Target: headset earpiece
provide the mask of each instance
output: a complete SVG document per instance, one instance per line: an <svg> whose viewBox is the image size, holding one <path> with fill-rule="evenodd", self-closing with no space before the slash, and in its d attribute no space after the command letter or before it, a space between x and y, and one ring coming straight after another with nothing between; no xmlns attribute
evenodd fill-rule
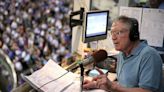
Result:
<svg viewBox="0 0 164 92"><path fill-rule="evenodd" d="M131 25L130 32L129 36L131 41L135 41L139 39L139 31L138 28L139 30L138 23L137 19L133 18L131 18Z"/></svg>

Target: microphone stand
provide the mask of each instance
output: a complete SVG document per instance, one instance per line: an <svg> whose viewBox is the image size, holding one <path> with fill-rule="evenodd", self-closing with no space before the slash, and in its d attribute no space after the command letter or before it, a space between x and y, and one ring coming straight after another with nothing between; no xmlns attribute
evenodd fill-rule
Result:
<svg viewBox="0 0 164 92"><path fill-rule="evenodd" d="M80 92L84 91L83 90L83 86L84 74L84 69L83 64L78 65L80 66Z"/></svg>

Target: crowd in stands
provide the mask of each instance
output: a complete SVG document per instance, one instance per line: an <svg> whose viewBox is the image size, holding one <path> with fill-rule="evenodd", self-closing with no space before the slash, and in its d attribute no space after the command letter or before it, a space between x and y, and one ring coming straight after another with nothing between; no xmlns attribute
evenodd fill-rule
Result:
<svg viewBox="0 0 164 92"><path fill-rule="evenodd" d="M73 0L0 0L0 49L1 49L7 54L14 64L17 72L20 73L32 66L36 64L39 68L40 67L46 63L49 59L52 59L58 63L60 63L63 58L67 58L70 56L71 38L71 31L69 27L69 15L72 10L73 3ZM22 84L22 79L18 79L18 85Z"/></svg>

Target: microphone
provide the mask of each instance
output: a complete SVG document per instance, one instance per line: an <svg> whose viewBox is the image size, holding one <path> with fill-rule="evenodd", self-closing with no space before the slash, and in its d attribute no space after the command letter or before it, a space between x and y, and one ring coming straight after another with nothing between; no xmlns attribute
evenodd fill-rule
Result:
<svg viewBox="0 0 164 92"><path fill-rule="evenodd" d="M78 63L76 62L74 67L74 64L72 69L72 66L69 68L65 70L73 70L79 68L80 63L81 64L84 66L85 66L92 63L97 63L102 61L106 59L107 57L107 52L105 50L101 49L100 50L93 52L93 54L87 58L83 60L83 61Z"/></svg>
<svg viewBox="0 0 164 92"><path fill-rule="evenodd" d="M82 64L84 66L88 65L89 64L94 62L97 63L102 61L106 59L107 57L107 52L105 50L101 49L95 52L89 57L85 59L81 62L79 63Z"/></svg>

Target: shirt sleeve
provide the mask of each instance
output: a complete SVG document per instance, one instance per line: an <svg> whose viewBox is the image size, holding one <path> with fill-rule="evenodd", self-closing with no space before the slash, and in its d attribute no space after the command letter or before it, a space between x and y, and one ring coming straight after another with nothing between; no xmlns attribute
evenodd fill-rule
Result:
<svg viewBox="0 0 164 92"><path fill-rule="evenodd" d="M146 54L145 52L142 56L142 62L140 63L139 78L139 87L147 89L154 91L158 90L160 87L161 82L162 78L162 62L161 58L155 50L150 50L148 51L147 49Z"/></svg>

